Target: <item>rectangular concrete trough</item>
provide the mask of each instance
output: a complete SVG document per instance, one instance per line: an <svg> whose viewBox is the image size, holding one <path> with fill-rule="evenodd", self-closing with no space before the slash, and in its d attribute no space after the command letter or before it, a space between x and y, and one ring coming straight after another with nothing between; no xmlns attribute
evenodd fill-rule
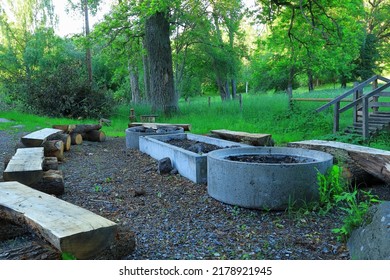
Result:
<svg viewBox="0 0 390 280"><path fill-rule="evenodd" d="M200 142L215 145L222 148L241 147L251 147L250 145L242 144L235 142L199 135L188 133L180 133L178 134L150 136L143 136L139 138L139 145L140 151L149 155L157 160L167 157L171 158L172 166L178 170L179 174L187 178L196 183L207 183L207 153L202 154L198 154L170 144L164 142L175 139L182 140L186 139Z"/></svg>

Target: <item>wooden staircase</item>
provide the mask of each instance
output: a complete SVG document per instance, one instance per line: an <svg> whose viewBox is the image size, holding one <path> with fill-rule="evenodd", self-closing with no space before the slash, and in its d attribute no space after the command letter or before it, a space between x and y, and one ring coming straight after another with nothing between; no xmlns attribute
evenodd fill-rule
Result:
<svg viewBox="0 0 390 280"><path fill-rule="evenodd" d="M328 103L320 107L315 111L320 112L334 105L334 115L333 132L336 133L340 131L340 114L350 109L353 109L353 120L351 126L348 126L344 131L344 133L358 135L365 139L375 135L385 129L390 129L390 92L385 90L390 87L390 79L377 75L376 75L359 84L357 84L350 90L332 100ZM340 107L341 102L345 101L345 97L350 97L352 94L353 100L343 107ZM371 90L366 93L364 92L371 83ZM379 85L379 81L381 81L382 85Z"/></svg>

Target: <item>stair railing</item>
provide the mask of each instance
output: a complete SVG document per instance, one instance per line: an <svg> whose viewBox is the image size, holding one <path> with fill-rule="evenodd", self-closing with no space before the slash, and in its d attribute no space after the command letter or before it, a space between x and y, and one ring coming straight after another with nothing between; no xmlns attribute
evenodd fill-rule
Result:
<svg viewBox="0 0 390 280"><path fill-rule="evenodd" d="M377 75L374 76L359 84L354 86L353 88L347 91L343 94L337 97L328 103L322 106L315 111L320 112L328 108L332 105L334 105L333 133L339 132L340 128L340 114L348 110L349 109L353 108L354 111L353 116L356 123L358 119L358 112L362 110L362 137L366 140L369 136L369 126L368 122L369 116L369 105L372 100L377 103L378 98L381 94L386 88L390 87L390 79ZM347 105L340 109L341 100L353 94L353 101ZM364 94L363 90L368 84L373 83L373 89L369 94ZM386 81L386 84L378 88L378 80ZM377 110L378 106L375 106L376 110Z"/></svg>

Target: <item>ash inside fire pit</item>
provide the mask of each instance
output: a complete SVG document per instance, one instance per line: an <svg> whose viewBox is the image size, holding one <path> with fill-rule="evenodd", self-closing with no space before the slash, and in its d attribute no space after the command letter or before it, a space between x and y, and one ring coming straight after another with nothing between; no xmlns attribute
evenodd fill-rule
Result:
<svg viewBox="0 0 390 280"><path fill-rule="evenodd" d="M205 143L203 142L186 139L172 139L164 142L174 146L196 153L201 154L208 153L215 150L221 149L223 148L216 145Z"/></svg>
<svg viewBox="0 0 390 280"><path fill-rule="evenodd" d="M278 164L288 164L303 163L314 162L314 160L309 158L293 156L285 155L240 155L236 156L230 156L226 157L227 160L250 163L257 163Z"/></svg>

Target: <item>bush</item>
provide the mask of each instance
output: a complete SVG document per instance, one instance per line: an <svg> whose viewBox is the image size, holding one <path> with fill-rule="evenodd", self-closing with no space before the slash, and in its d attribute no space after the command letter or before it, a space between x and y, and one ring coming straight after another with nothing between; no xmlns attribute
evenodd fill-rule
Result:
<svg viewBox="0 0 390 280"><path fill-rule="evenodd" d="M30 86L28 92L24 97L24 104L33 112L50 116L67 117L99 118L105 116L110 116L112 105L112 100L103 90L89 86L87 81L83 77L87 76L82 73L80 65L68 63L60 65L54 72L53 68L48 75L45 70L41 75L36 77Z"/></svg>

